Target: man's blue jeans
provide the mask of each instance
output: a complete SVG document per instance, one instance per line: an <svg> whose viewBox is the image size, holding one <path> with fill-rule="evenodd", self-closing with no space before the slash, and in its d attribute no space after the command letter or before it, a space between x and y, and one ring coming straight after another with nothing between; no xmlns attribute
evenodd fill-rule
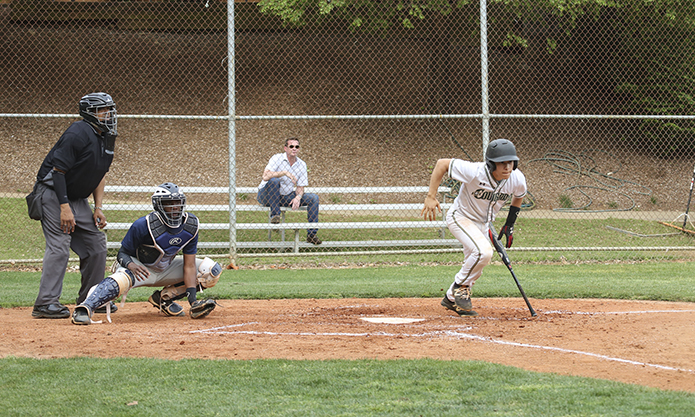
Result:
<svg viewBox="0 0 695 417"><path fill-rule="evenodd" d="M259 190L257 197L258 202L262 205L270 208L270 217L282 214L281 213L280 207L291 207L291 201L297 196L294 191L287 195L281 195L279 191L280 187L280 178L273 178L268 181L264 187ZM318 195L311 193L304 193L301 199L300 206L307 206L307 220L311 223L318 223L319 211L319 199ZM308 236L315 236L319 229L307 229Z"/></svg>

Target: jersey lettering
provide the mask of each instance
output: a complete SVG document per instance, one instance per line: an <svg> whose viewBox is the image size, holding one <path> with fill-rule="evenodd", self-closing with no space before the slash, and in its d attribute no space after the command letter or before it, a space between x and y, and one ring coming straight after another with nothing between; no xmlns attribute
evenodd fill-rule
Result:
<svg viewBox="0 0 695 417"><path fill-rule="evenodd" d="M494 202L501 201L506 201L511 199L511 194L503 193L494 193L493 191L489 191L482 189L478 189L472 194L476 199L490 201Z"/></svg>

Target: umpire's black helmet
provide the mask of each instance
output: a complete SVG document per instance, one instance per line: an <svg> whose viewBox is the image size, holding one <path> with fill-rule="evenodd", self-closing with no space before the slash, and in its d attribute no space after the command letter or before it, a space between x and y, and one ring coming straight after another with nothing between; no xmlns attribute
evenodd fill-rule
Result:
<svg viewBox="0 0 695 417"><path fill-rule="evenodd" d="M515 146L512 142L506 139L496 139L489 143L486 151L485 160L490 171L493 172L496 168L496 162L514 161L513 169L517 169L519 159L517 155Z"/></svg>
<svg viewBox="0 0 695 417"><path fill-rule="evenodd" d="M88 122L93 125L103 133L108 133L112 135L117 135L117 122L116 105L111 96L102 92L97 93L91 93L84 96L80 99L79 106L79 114ZM109 111L105 114L99 115L98 110L105 107Z"/></svg>

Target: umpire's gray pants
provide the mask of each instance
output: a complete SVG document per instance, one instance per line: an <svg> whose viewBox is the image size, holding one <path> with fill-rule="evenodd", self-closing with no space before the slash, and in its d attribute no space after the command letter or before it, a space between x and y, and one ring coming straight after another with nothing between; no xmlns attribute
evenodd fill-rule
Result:
<svg viewBox="0 0 695 417"><path fill-rule="evenodd" d="M90 288L104 279L107 253L105 235L96 226L93 219L93 213L86 198L69 202L76 222L75 230L70 234L64 233L60 227L60 205L53 189L45 189L42 198L43 217L41 223L46 242L40 286L35 305L46 305L59 302L62 291L63 282L70 254L70 248L77 254L80 260L81 285L76 302L79 304L84 301Z"/></svg>

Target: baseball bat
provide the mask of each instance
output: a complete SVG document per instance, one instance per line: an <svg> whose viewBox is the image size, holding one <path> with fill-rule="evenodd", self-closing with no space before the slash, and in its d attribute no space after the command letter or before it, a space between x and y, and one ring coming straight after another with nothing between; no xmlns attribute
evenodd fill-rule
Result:
<svg viewBox="0 0 695 417"><path fill-rule="evenodd" d="M691 179L691 180L689 196L684 218L683 229L685 230L688 218L688 215L692 196L693 190L693 185L695 182L695 168L694 166L693 175Z"/></svg>
<svg viewBox="0 0 695 417"><path fill-rule="evenodd" d="M497 238L495 229L490 222L489 231L489 235L492 242L496 250L500 256L503 262L507 267L511 274L526 304L533 318L537 316L536 312L531 305L512 268L510 259L509 258L504 247L501 243Z"/></svg>

